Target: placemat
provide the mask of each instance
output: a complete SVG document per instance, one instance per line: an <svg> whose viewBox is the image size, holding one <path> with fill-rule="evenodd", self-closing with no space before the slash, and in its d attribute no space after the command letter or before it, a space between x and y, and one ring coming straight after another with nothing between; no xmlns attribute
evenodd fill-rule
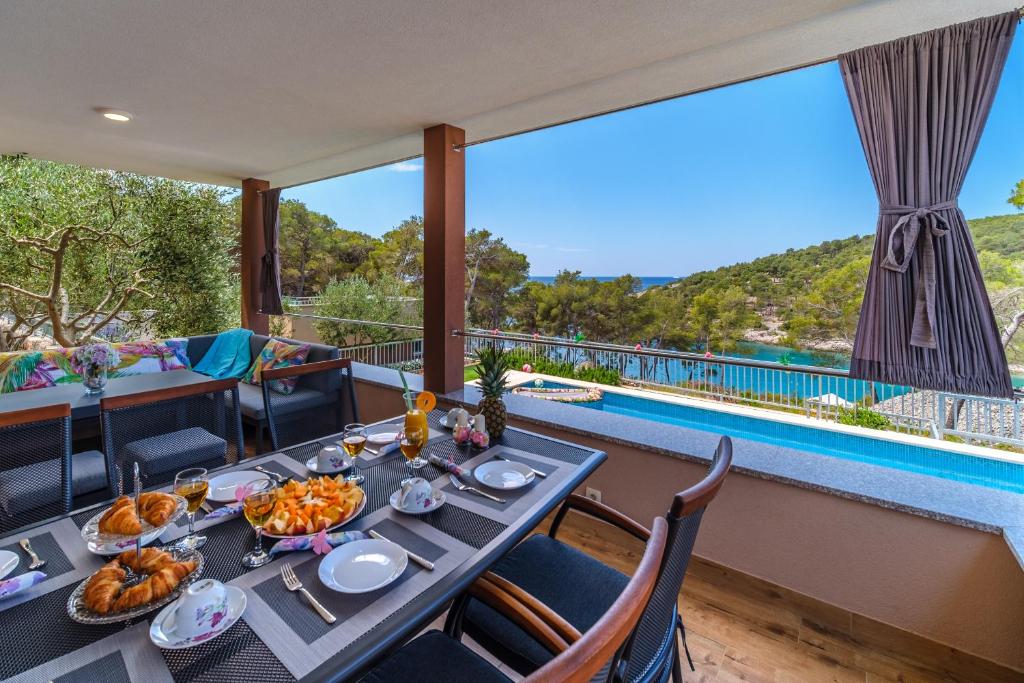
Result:
<svg viewBox="0 0 1024 683"><path fill-rule="evenodd" d="M357 595L335 593L321 586L316 576L321 557L308 551L286 555L272 563L238 578L231 583L244 588L249 599L245 620L294 676L301 678L452 571L475 553L475 549L444 534L418 519L384 508L352 525L352 529L380 528L383 535L433 559L435 570L427 571L410 562L401 579L377 591ZM303 582L339 618L335 624L316 623L319 618L300 596L283 590L279 567L285 562L289 563Z"/></svg>

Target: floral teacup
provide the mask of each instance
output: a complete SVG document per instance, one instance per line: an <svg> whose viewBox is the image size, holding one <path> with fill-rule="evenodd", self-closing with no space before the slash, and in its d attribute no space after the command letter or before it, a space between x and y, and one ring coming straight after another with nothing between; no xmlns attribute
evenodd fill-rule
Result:
<svg viewBox="0 0 1024 683"><path fill-rule="evenodd" d="M348 466L349 462L342 451L336 446L325 446L319 453L317 457L317 469L321 472L330 472L339 470Z"/></svg>
<svg viewBox="0 0 1024 683"><path fill-rule="evenodd" d="M172 628L176 637L193 637L213 630L228 613L227 596L224 584L212 579L204 579L190 585L178 600L178 606L173 616L174 623Z"/></svg>
<svg viewBox="0 0 1024 683"><path fill-rule="evenodd" d="M399 507L406 510L414 510L418 508L422 508L428 504L433 495L432 487L428 481L420 477L413 477L403 481L397 502Z"/></svg>

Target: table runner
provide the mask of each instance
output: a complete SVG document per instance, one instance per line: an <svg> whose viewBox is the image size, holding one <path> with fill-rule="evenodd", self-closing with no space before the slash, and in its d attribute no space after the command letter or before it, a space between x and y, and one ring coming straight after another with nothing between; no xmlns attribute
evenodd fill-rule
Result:
<svg viewBox="0 0 1024 683"><path fill-rule="evenodd" d="M325 597L315 575L320 558L308 552L290 554L262 569L247 571L238 559L253 546L254 534L241 516L217 520L199 520L196 525L209 540L203 551L206 560L204 576L244 587L250 604L244 617L222 636L187 650L159 650L148 641L148 626L156 611L134 625L85 626L71 621L64 612L67 598L79 582L103 564L103 559L88 552L78 529L101 508L85 510L0 539L0 547L9 546L23 536L31 538L55 574L25 593L0 602L0 631L9 641L0 660L0 679L18 676L18 681L81 680L100 668L134 682L213 680L220 681L286 681L309 674L316 665L343 669L358 654L405 623L422 618L419 596L447 577L482 571L487 565L472 564L504 547L529 530L520 526L526 514L551 510L558 500L543 500L554 492L563 497L574 482L567 479L582 463L593 457L580 479L605 457L596 451L510 428L497 443L523 452L507 455L551 474L509 500L514 512L486 506L463 495L448 495L448 503L436 511L416 518L393 511L386 500L411 473L400 452L389 453L370 462L356 463L366 478L367 508L344 529L379 528L385 536L435 560L437 568L430 573L411 563L401 579L385 589L359 597L330 593L340 621L330 630L309 620L314 614L297 595L280 593L279 563L290 562L305 584ZM229 469L248 469L258 464L297 477L310 476L303 463L336 436L245 461ZM429 415L433 437L427 447L469 467L490 458L489 454L456 447L447 432L438 432L439 410ZM164 533L162 543L186 534L184 520ZM431 465L422 472L430 480L442 479L445 474ZM127 654L145 651L146 660ZM106 656L121 651L121 659Z"/></svg>

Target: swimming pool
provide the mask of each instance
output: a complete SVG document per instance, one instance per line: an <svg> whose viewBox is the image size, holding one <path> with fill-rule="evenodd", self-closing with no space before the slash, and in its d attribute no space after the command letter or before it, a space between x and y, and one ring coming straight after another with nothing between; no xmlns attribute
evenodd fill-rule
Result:
<svg viewBox="0 0 1024 683"><path fill-rule="evenodd" d="M835 457L925 474L942 478L1020 493L1024 493L1024 464L931 448L880 438L874 438L828 429L822 429L728 412L700 408L610 391L605 391L601 401L565 404L578 407L634 417L778 445ZM543 387L563 388L575 385L544 381ZM532 381L519 386L534 386Z"/></svg>

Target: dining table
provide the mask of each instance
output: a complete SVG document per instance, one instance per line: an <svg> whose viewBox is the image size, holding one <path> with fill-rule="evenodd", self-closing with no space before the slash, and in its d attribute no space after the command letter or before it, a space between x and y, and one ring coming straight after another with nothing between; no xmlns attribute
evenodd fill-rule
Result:
<svg viewBox="0 0 1024 683"><path fill-rule="evenodd" d="M431 437L422 451L464 468L463 481L486 491L470 474L476 466L500 458L518 461L539 472L526 487L500 492L503 503L455 487L445 468L432 464L414 472L445 493L446 503L431 512L413 516L393 509L388 500L413 473L399 450L365 451L353 461L354 471L364 476L365 507L338 531L374 531L433 564L433 571L410 561L400 576L385 587L366 593L336 593L318 579L318 567L325 556L309 550L278 554L270 563L255 569L243 568L240 557L253 547L256 533L242 516L197 515L196 530L205 536L203 576L244 590L247 605L241 619L217 637L184 649L160 649L150 639L150 625L159 610L125 623L94 625L80 624L67 616L68 597L107 559L88 551L80 529L108 503L73 512L0 537L0 548L17 552L19 539L27 538L45 562L46 580L0 601L0 630L4 653L0 660L0 681L69 683L101 681L160 683L164 681L352 681L382 655L404 643L445 612L452 601L511 548L522 540L607 458L605 452L510 426L484 450L457 443L441 425L444 412L434 409L428 416ZM299 481L315 476L305 466L325 446L338 444L340 433L210 471L210 477L232 470L260 468ZM328 624L299 594L288 591L281 575L281 564L288 563L301 583L338 619ZM156 544L170 544L187 534L187 522L183 516L166 528ZM401 424L401 415L378 424ZM26 571L25 556L15 573Z"/></svg>

